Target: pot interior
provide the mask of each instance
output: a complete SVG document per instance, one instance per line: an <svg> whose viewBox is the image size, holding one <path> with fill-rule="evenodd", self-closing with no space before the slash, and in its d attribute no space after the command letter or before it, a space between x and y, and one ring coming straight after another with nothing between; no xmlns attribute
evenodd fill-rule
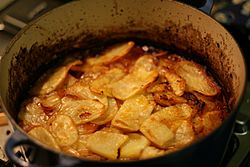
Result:
<svg viewBox="0 0 250 167"><path fill-rule="evenodd" d="M8 118L13 118L12 123L17 127L16 120L19 109L20 102L25 95L25 91L29 88L30 84L43 72L49 68L52 62L76 50L89 48L119 40L133 39L141 41L148 42L176 50L207 66L220 82L228 98L228 103L232 110L236 108L239 102L244 89L246 71L243 57L238 46L232 37L224 28L211 18L201 12L186 5L172 1L150 0L136 0L132 1L122 0L120 1L81 1L73 2L58 8L41 17L22 30L14 39L5 54L1 61L0 73L1 79L0 85L2 101L7 111Z"/></svg>

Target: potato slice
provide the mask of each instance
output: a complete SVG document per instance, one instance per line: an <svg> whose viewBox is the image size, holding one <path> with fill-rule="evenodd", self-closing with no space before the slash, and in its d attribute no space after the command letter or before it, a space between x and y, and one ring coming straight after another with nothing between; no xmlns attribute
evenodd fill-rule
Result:
<svg viewBox="0 0 250 167"><path fill-rule="evenodd" d="M124 143L120 149L120 158L136 159L138 159L139 158L141 153L144 148L150 144L150 143L147 138L144 137L144 136L137 133L131 133L127 135L129 136L128 140Z"/></svg>
<svg viewBox="0 0 250 167"><path fill-rule="evenodd" d="M115 99L113 98L108 98L108 107L104 114L102 115L98 118L92 121L92 123L94 123L98 125L101 125L106 123L112 120L116 114L118 110L118 107Z"/></svg>
<svg viewBox="0 0 250 167"><path fill-rule="evenodd" d="M165 151L152 146L147 146L142 152L140 158L138 159L147 159L157 157L163 155L164 155Z"/></svg>
<svg viewBox="0 0 250 167"><path fill-rule="evenodd" d="M117 68L113 68L106 73L102 75L92 82L90 84L90 89L95 92L98 93L103 93L104 95L112 97L112 93L111 91L110 84L117 81L122 78L125 74L121 69Z"/></svg>
<svg viewBox="0 0 250 167"><path fill-rule="evenodd" d="M62 105L60 110L59 113L65 115L70 116L73 120L75 124L81 124L86 123L98 118L99 117L104 113L105 109L104 105L101 103L97 101L93 100L76 100L68 97L64 97L62 100Z"/></svg>
<svg viewBox="0 0 250 167"><path fill-rule="evenodd" d="M41 125L46 123L46 122L49 118L45 113L43 110L42 106L40 105L41 99L37 97L35 97L30 100L29 100L22 104L21 109L21 110L18 115L18 119L22 121L23 121L24 125L30 124L34 126L36 126Z"/></svg>
<svg viewBox="0 0 250 167"><path fill-rule="evenodd" d="M178 127L175 132L175 137L173 143L170 145L173 146L177 148L179 147L179 148L189 144L194 140L195 136L193 129L193 127L190 121L185 120L181 121L179 126Z"/></svg>
<svg viewBox="0 0 250 167"><path fill-rule="evenodd" d="M154 93L153 97L154 97L155 102L161 105L162 106L172 106L172 105L185 103L188 101L184 98L176 95L172 92L168 91L169 92L158 92Z"/></svg>
<svg viewBox="0 0 250 167"><path fill-rule="evenodd" d="M172 124L177 121L180 120L187 120L191 118L193 110L189 105L185 104L176 104L178 105L163 108L163 109L153 114L145 121L143 123L140 129L141 132L151 141L160 148L167 148L173 141L174 137L174 133L171 128Z"/></svg>
<svg viewBox="0 0 250 167"><path fill-rule="evenodd" d="M72 120L69 116L63 115L57 115L55 119L51 124L50 127L51 132L55 138L57 142L60 146L69 146L76 142L78 139L78 133L77 129Z"/></svg>
<svg viewBox="0 0 250 167"><path fill-rule="evenodd" d="M49 93L52 91L53 91L61 85L66 77L68 72L68 68L64 66L60 67L56 67L58 68L51 70L39 79L35 84L30 91L30 94L35 95L41 95Z"/></svg>
<svg viewBox="0 0 250 167"><path fill-rule="evenodd" d="M102 131L98 131L93 134L89 135L88 139L87 140L87 148L93 152L100 155L112 160L118 159L117 158L118 154L118 150L121 146L124 142L125 143L128 138L128 136L123 134L106 132Z"/></svg>
<svg viewBox="0 0 250 167"><path fill-rule="evenodd" d="M36 127L29 131L28 134L29 135L35 138L42 143L46 145L50 148L57 149L55 150L60 150L60 149L56 141L50 132L46 129L40 126L39 126L37 127Z"/></svg>
<svg viewBox="0 0 250 167"><path fill-rule="evenodd" d="M130 42L132 41L120 44L113 46L105 51L104 53L97 57L93 58L88 58L87 61L88 64L93 65L108 64L114 61L119 59L124 56L133 48L134 44L134 42Z"/></svg>
<svg viewBox="0 0 250 167"><path fill-rule="evenodd" d="M150 115L154 107L154 103L152 103L143 95L137 95L125 101L118 111L111 123L113 127L114 126L128 131L138 131L141 125Z"/></svg>
<svg viewBox="0 0 250 167"><path fill-rule="evenodd" d="M71 95L76 96L82 99L86 99L97 100L103 104L107 109L108 105L108 100L106 96L95 93L90 90L89 86L84 83L85 82L80 81L78 82L77 82L67 89L66 90L66 95Z"/></svg>
<svg viewBox="0 0 250 167"><path fill-rule="evenodd" d="M213 96L219 93L220 92L220 88L219 87L212 79L212 78L207 75L205 69L203 68L199 65L193 62L189 61L180 61L182 62L178 62L175 69L176 73L185 80L189 90L194 91L196 91L208 96Z"/></svg>
<svg viewBox="0 0 250 167"><path fill-rule="evenodd" d="M134 68L132 72L124 77L120 80L112 84L111 83L112 95L117 98L121 100L125 100L143 90L145 87L156 79L158 75L158 72L155 65L153 61L153 57L151 56L146 55L141 57L135 62Z"/></svg>
<svg viewBox="0 0 250 167"><path fill-rule="evenodd" d="M186 120L191 118L193 110L188 104L182 103L184 104L177 104L173 106L166 107L159 111L151 115L150 118L155 120L165 122L167 124L173 122L173 121L182 120L186 119Z"/></svg>
<svg viewBox="0 0 250 167"><path fill-rule="evenodd" d="M173 72L169 71L166 71L165 74L165 76L170 84L171 88L172 87L174 94L178 96L182 96L184 93L186 84L184 79L183 79L179 76Z"/></svg>
<svg viewBox="0 0 250 167"><path fill-rule="evenodd" d="M140 131L152 142L157 146L160 148L164 148L163 149L168 147L174 138L174 134L173 133L168 127L168 126L163 123L159 121L157 121L150 117L150 118L143 122L143 123L141 126Z"/></svg>
<svg viewBox="0 0 250 167"><path fill-rule="evenodd" d="M54 112L59 110L61 105L61 97L57 91L53 91L48 94L41 96L41 102L40 102L42 107L43 107L46 114L50 116L54 113Z"/></svg>
<svg viewBox="0 0 250 167"><path fill-rule="evenodd" d="M93 133L99 128L99 125L92 123L88 122L88 123L78 125L77 127L78 133L79 135L83 135Z"/></svg>

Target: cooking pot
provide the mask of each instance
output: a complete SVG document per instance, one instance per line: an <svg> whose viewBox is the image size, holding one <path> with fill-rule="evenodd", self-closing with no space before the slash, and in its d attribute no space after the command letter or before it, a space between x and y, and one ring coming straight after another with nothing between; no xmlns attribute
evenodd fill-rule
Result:
<svg viewBox="0 0 250 167"><path fill-rule="evenodd" d="M0 87L1 99L4 110L15 130L7 142L5 149L8 156L13 162L20 166L116 166L189 166L196 167L200 166L215 167L220 165L222 159L230 138L234 126L234 122L238 107L245 87L246 79L246 68L243 57L238 45L232 37L223 27L210 17L204 13L190 6L175 1L163 0L113 0L107 1L94 0L90 1L74 1L58 8L44 15L30 24L17 34L10 44L1 60L0 73L1 78ZM54 63L58 59L76 50L100 45L114 41L127 39L138 40L148 42L156 43L160 46L165 46L185 53L193 59L202 64L206 65L222 85L223 90L226 95L231 112L223 124L212 133L206 137L179 151L166 155L152 159L132 161L95 161L80 159L52 150L38 141L28 136L20 127L17 123L17 119L20 103L26 92L35 79ZM28 162L17 158L13 149L18 146L24 146L28 149L30 161Z"/></svg>

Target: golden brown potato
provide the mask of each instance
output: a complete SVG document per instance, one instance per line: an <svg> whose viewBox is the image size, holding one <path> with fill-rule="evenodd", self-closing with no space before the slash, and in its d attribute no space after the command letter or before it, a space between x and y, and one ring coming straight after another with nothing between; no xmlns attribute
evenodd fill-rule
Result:
<svg viewBox="0 0 250 167"><path fill-rule="evenodd" d="M154 104L149 101L148 100L144 95L137 95L125 101L118 111L111 123L113 127L114 126L120 128L124 130L133 132L134 131L138 131L141 125L150 115L153 110L154 106Z"/></svg>
<svg viewBox="0 0 250 167"><path fill-rule="evenodd" d="M42 143L50 147L51 148L58 150L60 150L60 148L57 143L56 141L50 132L46 129L43 127L39 126L37 127L36 127L29 131L28 134L29 135L35 138Z"/></svg>
<svg viewBox="0 0 250 167"><path fill-rule="evenodd" d="M97 100L103 104L107 109L108 105L108 100L106 96L95 93L90 90L89 86L84 83L86 82L80 81L73 84L73 85L66 89L66 95L76 96L77 97L81 99L92 100Z"/></svg>
<svg viewBox="0 0 250 167"><path fill-rule="evenodd" d="M121 146L120 151L120 159L138 159L140 157L142 150L150 144L150 143L147 138L146 139L143 135L136 133L131 133L126 135L128 135L128 140Z"/></svg>
<svg viewBox="0 0 250 167"><path fill-rule="evenodd" d="M40 106L41 99L37 97L35 97L29 100L24 102L21 107L21 111L19 112L18 117L19 121L23 121L21 122L25 125L30 124L28 125L36 126L41 125L46 123L49 118L44 111L41 105Z"/></svg>
<svg viewBox="0 0 250 167"><path fill-rule="evenodd" d="M163 149L168 147L173 139L174 139L174 134L168 127L168 126L161 122L153 119L151 118L150 118L143 122L143 123L141 127L140 126L140 131L152 142L157 146L160 148L164 148Z"/></svg>
<svg viewBox="0 0 250 167"><path fill-rule="evenodd" d="M114 68L108 71L104 74L100 76L92 82L90 84L90 89L95 92L100 94L104 94L106 96L112 97L111 83L115 82L121 79L125 74L121 69L117 68Z"/></svg>
<svg viewBox="0 0 250 167"><path fill-rule="evenodd" d="M61 108L59 112L61 114L66 115L72 118L75 124L81 124L85 123L90 122L95 119L96 119L102 115L105 111L105 106L101 103L97 101L93 100L78 100L66 97L65 96L62 100L62 104Z"/></svg>
<svg viewBox="0 0 250 167"><path fill-rule="evenodd" d="M172 86L173 92L176 94L174 95L181 96L184 94L184 93L186 85L185 80L183 79L179 76L173 71L166 71L165 74L165 76L170 84L171 88Z"/></svg>
<svg viewBox="0 0 250 167"><path fill-rule="evenodd" d="M133 71L121 79L116 82L112 84L111 83L112 95L116 98L121 100L125 100L131 97L144 89L145 89L145 87L156 79L158 75L155 64L154 65L153 57L151 56L142 56L135 63Z"/></svg>
<svg viewBox="0 0 250 167"><path fill-rule="evenodd" d="M72 120L71 117L64 115L56 115L56 117L51 124L50 128L51 132L55 138L57 142L60 146L69 146L76 142L78 139L78 133L77 129Z"/></svg>
<svg viewBox="0 0 250 167"><path fill-rule="evenodd" d="M108 98L108 107L105 112L104 114L103 114L98 118L92 121L90 122L92 122L99 125L106 124L106 123L111 121L114 117L116 114L118 110L118 107L115 99L113 98Z"/></svg>
<svg viewBox="0 0 250 167"><path fill-rule="evenodd" d="M180 61L182 62L178 62L176 66L176 73L180 76L185 80L189 90L193 90L201 93L208 96L213 96L219 93L220 91L220 89L216 83L207 75L205 70L199 65L193 62L189 61Z"/></svg>
<svg viewBox="0 0 250 167"><path fill-rule="evenodd" d="M124 56L133 48L134 44L134 42L130 41L130 42L119 44L108 49L101 55L97 57L93 58L91 58L87 59L87 63L91 65L107 64L112 62L118 59L119 59Z"/></svg>
<svg viewBox="0 0 250 167"><path fill-rule="evenodd" d="M87 140L87 148L93 152L109 159L111 159L113 160L117 158L118 154L118 150L121 146L121 145L125 143L128 138L128 136L126 135L115 133L100 131L90 134Z"/></svg>

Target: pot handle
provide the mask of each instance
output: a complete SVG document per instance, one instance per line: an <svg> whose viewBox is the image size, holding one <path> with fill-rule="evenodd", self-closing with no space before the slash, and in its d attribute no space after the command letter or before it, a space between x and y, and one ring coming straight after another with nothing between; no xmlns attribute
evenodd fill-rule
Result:
<svg viewBox="0 0 250 167"><path fill-rule="evenodd" d="M25 145L39 147L38 145L31 141L28 137L24 135L19 131L15 130L13 133L6 142L5 149L6 154L11 161L15 164L19 166L26 167L44 167L44 165L34 164L27 159L25 160L18 158L14 150L16 147ZM59 154L57 165L53 165L53 167L69 167L77 165L78 161L75 160L70 157ZM47 166L49 167L49 165Z"/></svg>
<svg viewBox="0 0 250 167"><path fill-rule="evenodd" d="M5 150L6 154L10 160L14 162L16 165L26 167L30 166L30 163L27 161L20 159L15 153L14 149L19 146L26 144L29 145L33 145L33 143L31 143L29 139L18 131L14 131L13 133L8 139L5 145Z"/></svg>
<svg viewBox="0 0 250 167"><path fill-rule="evenodd" d="M213 8L213 2L214 4L213 0L179 0L179 1L192 6L197 8L205 13L209 15L211 12L212 6Z"/></svg>

